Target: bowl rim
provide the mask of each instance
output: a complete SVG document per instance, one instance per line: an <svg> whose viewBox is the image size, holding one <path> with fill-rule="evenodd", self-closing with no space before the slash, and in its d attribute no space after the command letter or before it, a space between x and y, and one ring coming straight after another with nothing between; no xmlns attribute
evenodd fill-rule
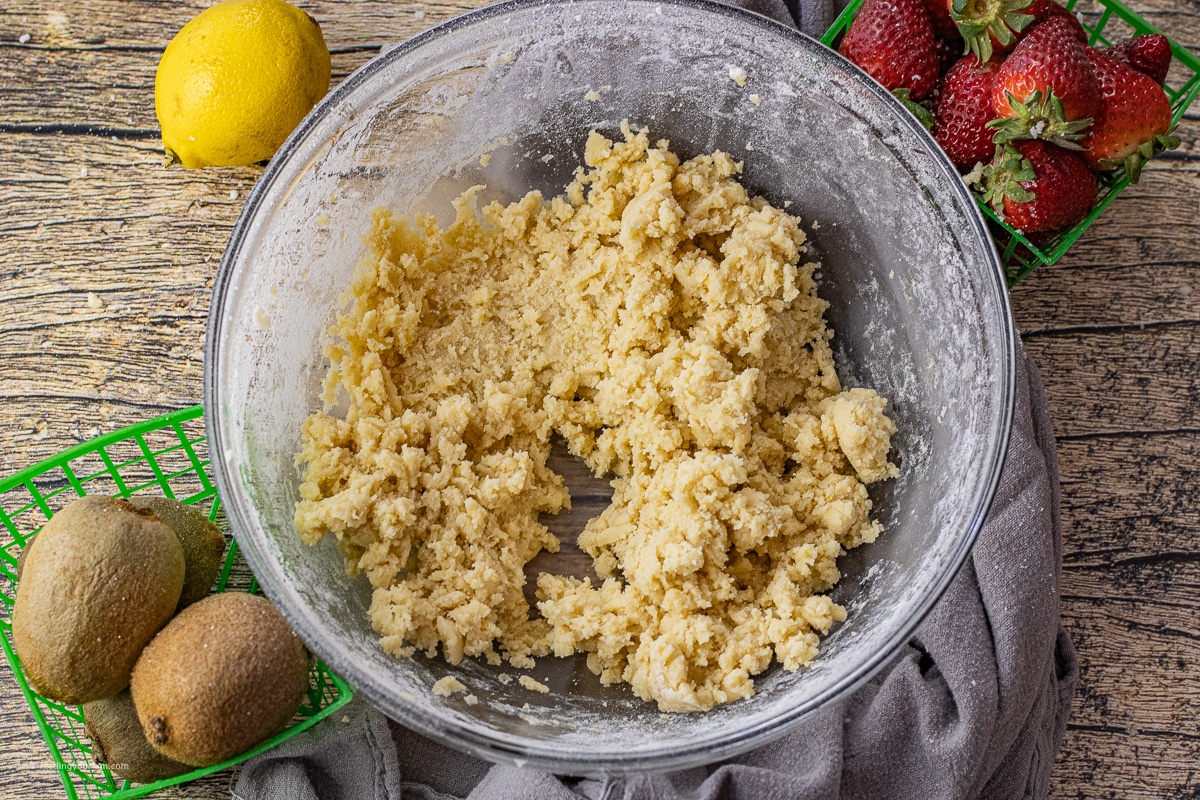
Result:
<svg viewBox="0 0 1200 800"><path fill-rule="evenodd" d="M574 775L616 775L694 767L731 757L763 745L793 729L799 723L862 686L892 660L903 644L908 641L963 567L985 521L1001 477L1011 433L1015 399L1016 333L1003 268L984 219L964 182L952 181L975 238L983 243L1004 329L999 346L1003 357L997 368L1004 383L993 438L985 455L987 476L966 530L939 577L908 619L868 658L834 682L826 691L767 720L742 729L734 741L700 737L685 745L651 753L623 751L597 757L591 752L576 752L568 759L555 752L539 752L537 740L524 740L524 747L502 737L459 726L444 717L422 714L421 704L397 702L369 680L322 626L294 588L278 572L273 558L246 531L256 530L256 521L246 514L250 506L237 478L238 471L222 438L224 413L216 389L222 350L219 331L224 300L233 282L234 266L261 207L292 156L313 129L346 98L371 77L411 52L462 28L541 6L579 6L610 0L504 0L460 14L386 49L348 76L316 105L279 149L253 187L233 227L214 282L206 331L203 389L206 432L216 484L232 530L247 561L263 589L314 652L370 702L400 724L454 748L487 761ZM713 0L624 0L654 6L669 6L733 18L790 40L801 50L817 51L840 62L841 67L881 101L912 133L927 140L928 149L953 176L958 174L933 138L891 93L846 58L801 31L764 16Z"/></svg>

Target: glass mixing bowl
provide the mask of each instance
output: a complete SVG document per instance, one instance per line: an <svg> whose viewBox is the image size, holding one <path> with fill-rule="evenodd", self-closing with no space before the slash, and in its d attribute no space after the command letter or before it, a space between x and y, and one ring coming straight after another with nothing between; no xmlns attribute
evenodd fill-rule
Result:
<svg viewBox="0 0 1200 800"><path fill-rule="evenodd" d="M1014 336L1000 264L966 187L930 137L890 95L847 61L809 38L761 17L708 2L623 0L503 2L466 14L401 44L351 75L314 110L271 161L237 221L214 287L205 364L205 404L213 465L231 526L259 581L313 651L390 718L446 744L489 759L574 775L681 767L715 761L761 744L870 677L905 642L963 564L984 517L1004 460L1013 394ZM623 687L602 687L579 658L542 658L532 674L553 691L538 695L500 677L512 668L385 655L368 623L369 584L348 579L331 536L315 548L301 544L292 523L301 422L319 408L327 363L321 352L338 300L363 252L370 210L378 205L452 219L450 201L468 186L487 184L483 199L513 200L535 187L549 197L562 191L579 165L589 129L615 135L622 120L650 128L684 158L722 148L745 162L743 181L754 192L800 216L824 264L819 281L845 386L871 386L890 399L902 475L871 490L885 535L839 560L845 576L831 595L850 610L811 665L791 674L776 667L758 678L756 696L703 713L663 715ZM433 696L429 687L445 674L461 678L480 702Z"/></svg>

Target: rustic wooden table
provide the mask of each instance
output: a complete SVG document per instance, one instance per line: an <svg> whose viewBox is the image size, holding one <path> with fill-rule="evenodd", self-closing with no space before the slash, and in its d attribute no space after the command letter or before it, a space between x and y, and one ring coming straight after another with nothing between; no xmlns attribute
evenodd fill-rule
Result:
<svg viewBox="0 0 1200 800"><path fill-rule="evenodd" d="M1054 798L1179 798L1200 796L1200 507L1196 500L1200 463L1200 169L1197 112L1181 125L1182 149L1155 163L1057 266L1037 272L1012 292L1016 319L1046 384L1062 462L1064 529L1063 613L1082 659L1082 682L1054 782ZM6 475L95 435L199 401L206 314L212 281L226 237L260 169L164 170L153 103L154 72L163 47L183 24L209 3L198 0L3 0L0 13L0 475ZM333 55L335 83L391 43L464 11L476 3L321 0L301 3L321 24ZM63 796L54 768L6 667L0 667L0 797L39 798ZM1194 51L1200 52L1200 9L1195 0L1134 0L1139 13ZM227 798L231 776L224 774L161 793L164 797Z"/></svg>

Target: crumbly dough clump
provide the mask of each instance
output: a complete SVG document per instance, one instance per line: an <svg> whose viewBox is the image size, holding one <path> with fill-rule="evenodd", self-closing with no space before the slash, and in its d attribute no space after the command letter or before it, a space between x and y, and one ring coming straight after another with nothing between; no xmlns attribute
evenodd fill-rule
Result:
<svg viewBox="0 0 1200 800"><path fill-rule="evenodd" d="M377 209L369 249L334 329L327 402L341 386L350 400L344 418L320 412L306 421L298 462L306 465L294 521L306 543L335 534L351 574L365 571L375 589L369 615L386 651L404 656L419 648L455 663L469 655L531 667L535 655L588 653L588 665L608 683L624 682L665 711L701 710L753 694L753 678L775 659L793 671L817 654L818 638L846 613L823 594L838 580L837 556L880 535L864 484L898 474L886 458L895 426L884 414L886 401L870 389L841 391L810 263L800 264L805 238L796 218L747 193L736 178L741 166L721 151L682 163L667 147L623 126L625 142L615 143L594 132L586 142L585 164L562 196L546 202L536 191L507 207L494 203L476 213L474 188L456 200L456 219L444 232L426 215L412 223ZM536 615L523 597L524 565L543 549L557 551L558 541L537 518L570 506L563 480L546 466L554 434L599 475L613 476L613 503L581 533L579 545L593 557L600 583L548 574L538 577Z"/></svg>

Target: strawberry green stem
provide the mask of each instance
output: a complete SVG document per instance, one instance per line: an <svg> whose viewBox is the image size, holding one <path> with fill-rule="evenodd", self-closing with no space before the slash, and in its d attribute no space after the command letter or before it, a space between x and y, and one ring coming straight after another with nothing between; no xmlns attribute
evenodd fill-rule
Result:
<svg viewBox="0 0 1200 800"><path fill-rule="evenodd" d="M1041 139L1066 149L1079 151L1085 149L1077 143L1084 137L1086 129L1092 124L1091 118L1080 120L1067 120L1061 99L1050 89L1044 98L1040 90L1034 90L1024 102L1017 100L1011 92L1006 93L1009 104L1016 116L1000 118L987 123L988 127L995 129L994 141L999 145L1025 139Z"/></svg>

